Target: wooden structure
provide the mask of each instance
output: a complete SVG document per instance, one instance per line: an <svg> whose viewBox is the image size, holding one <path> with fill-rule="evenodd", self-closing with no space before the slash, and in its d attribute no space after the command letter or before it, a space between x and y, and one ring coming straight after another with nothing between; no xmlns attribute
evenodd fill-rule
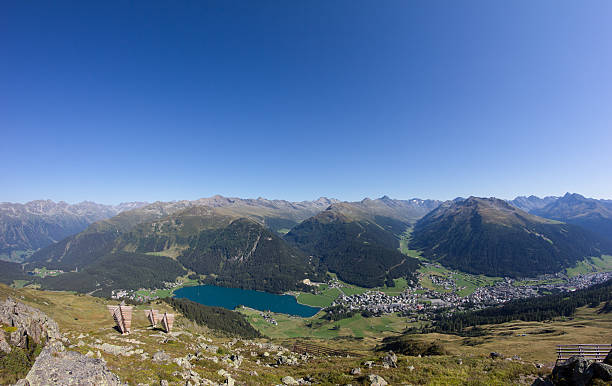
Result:
<svg viewBox="0 0 612 386"><path fill-rule="evenodd" d="M573 344L571 345L557 345L557 363L568 359L573 356L578 356L601 363L612 350L612 344Z"/></svg>
<svg viewBox="0 0 612 386"><path fill-rule="evenodd" d="M161 319L162 326L166 333L170 332L172 328L175 316L176 315L172 314L164 313L163 317Z"/></svg>
<svg viewBox="0 0 612 386"><path fill-rule="evenodd" d="M319 356L327 356L360 357L363 355L352 352L345 350L340 350L332 349L327 347L316 345L311 343L299 342L294 342L292 346L291 351L302 354L306 354L306 353Z"/></svg>
<svg viewBox="0 0 612 386"><path fill-rule="evenodd" d="M159 311L151 309L152 310L145 310L145 314L147 318L151 324L152 327L156 327L157 323L159 323L161 318L160 317Z"/></svg>
<svg viewBox="0 0 612 386"><path fill-rule="evenodd" d="M131 330L132 312L133 306L127 306L123 303L120 305L114 306L108 305L107 308L113 317L116 324L119 330L123 334L130 334Z"/></svg>

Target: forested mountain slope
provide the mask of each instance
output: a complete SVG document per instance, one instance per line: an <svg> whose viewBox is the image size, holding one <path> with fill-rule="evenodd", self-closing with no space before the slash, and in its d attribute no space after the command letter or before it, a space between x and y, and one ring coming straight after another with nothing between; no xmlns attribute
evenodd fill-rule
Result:
<svg viewBox="0 0 612 386"><path fill-rule="evenodd" d="M535 276L539 274L557 272L589 256L596 256L612 251L612 245L606 240L580 227L531 215L499 199L471 197L464 201L445 203L417 222L412 233L411 248L421 250L424 256L432 260L438 261L449 267L471 273L495 276Z"/></svg>

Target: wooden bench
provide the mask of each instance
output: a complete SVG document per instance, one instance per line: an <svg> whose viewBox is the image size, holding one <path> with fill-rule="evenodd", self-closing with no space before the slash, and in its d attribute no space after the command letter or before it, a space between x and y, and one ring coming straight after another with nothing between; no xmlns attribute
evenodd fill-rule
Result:
<svg viewBox="0 0 612 386"><path fill-rule="evenodd" d="M610 351L612 351L612 344L572 344L570 345L557 345L557 362L566 360L573 356L580 356L586 359L593 360L600 362L604 360Z"/></svg>

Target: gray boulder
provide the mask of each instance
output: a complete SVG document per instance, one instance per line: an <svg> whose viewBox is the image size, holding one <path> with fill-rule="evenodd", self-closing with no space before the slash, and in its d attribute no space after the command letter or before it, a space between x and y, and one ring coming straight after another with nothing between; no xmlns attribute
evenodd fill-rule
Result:
<svg viewBox="0 0 612 386"><path fill-rule="evenodd" d="M388 384L385 379L378 375L374 374L369 374L371 375L368 375L367 379L370 384L370 386L384 386L388 385Z"/></svg>
<svg viewBox="0 0 612 386"><path fill-rule="evenodd" d="M398 360L396 355L393 351L389 351L387 354L383 359L383 364L388 366L391 367L396 368L397 366L397 360Z"/></svg>
<svg viewBox="0 0 612 386"><path fill-rule="evenodd" d="M608 382L612 382L612 366L604 363L596 362L590 365L586 371L585 377L591 381L598 380Z"/></svg>
<svg viewBox="0 0 612 386"><path fill-rule="evenodd" d="M555 385L562 386L583 386L588 385L595 381L612 382L612 365L605 363L591 361L578 356L574 356L562 363L555 366L552 372L552 381Z"/></svg>
<svg viewBox="0 0 612 386"><path fill-rule="evenodd" d="M552 372L552 380L555 385L563 386L568 385L583 386L588 384L590 380L585 374L591 362L580 356L574 356L555 366Z"/></svg>
<svg viewBox="0 0 612 386"><path fill-rule="evenodd" d="M153 359L154 362L167 362L171 359L169 355L162 351L159 351L154 354L152 359Z"/></svg>
<svg viewBox="0 0 612 386"><path fill-rule="evenodd" d="M286 377L283 377L281 381L282 381L284 385L295 385L299 384L293 377L289 376L284 376Z"/></svg>
<svg viewBox="0 0 612 386"><path fill-rule="evenodd" d="M3 331L0 331L0 351L2 351L6 353L10 353L12 349L11 348L11 347L7 341L5 335Z"/></svg>
<svg viewBox="0 0 612 386"><path fill-rule="evenodd" d="M23 385L35 386L58 385L67 385L72 384L77 385L106 386L123 385L118 376L107 369L103 361L99 359L91 358L77 352L71 351L66 351L64 347L59 341L50 343L44 348L27 375L25 379L21 381Z"/></svg>

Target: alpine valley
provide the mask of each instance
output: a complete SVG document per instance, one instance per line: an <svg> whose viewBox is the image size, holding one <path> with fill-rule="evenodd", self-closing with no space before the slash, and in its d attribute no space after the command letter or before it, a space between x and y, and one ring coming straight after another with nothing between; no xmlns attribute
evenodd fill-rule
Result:
<svg viewBox="0 0 612 386"><path fill-rule="evenodd" d="M103 359L120 378L135 384L155 379L176 384L218 382L292 383L285 375L299 375L302 383L344 384L348 382L376 384L377 380L363 377L361 368L384 368L387 382L409 380L422 385L433 370L442 383L463 384L477 373L477 384L529 383L549 374L553 364L533 365L535 361L552 363L554 355L552 335L585 340L600 333L610 337L612 290L612 206L609 200L598 200L571 193L558 197L518 197L513 200L473 197L442 201L416 198L405 200L384 197L351 202L328 198L297 202L216 196L197 200L145 203L136 202L111 206L88 202L72 205L39 200L24 204L3 203L0 207L0 239L3 251L0 270L0 297L23 298L24 304L49 313L76 341L69 348ZM177 346L168 338L155 341L141 325L131 340L120 341L94 317L104 304L131 303L140 311L154 306L177 313ZM251 291L265 291L268 299L289 295L292 302L312 307L308 318L268 311L269 306L239 306L233 310L206 306L206 298L181 299L174 292L188 286L206 286L208 296L226 296L219 289L232 288L233 304L248 304L249 298L262 298ZM21 353L20 377L36 367L37 346L17 344L8 352ZM290 352L301 344L315 344L319 353L342 348L341 356L332 360L316 354L297 356ZM146 340L148 349L138 351L140 373L129 372L136 351L116 347ZM6 371L16 357L0 354L0 381L17 381ZM522 344L521 337L530 333L540 346L535 351ZM587 332L571 329L572 319L594 327ZM271 362L265 354L266 349L280 352ZM183 341L197 335L198 348ZM496 361L499 350L508 355L508 361ZM0 316L6 334L14 332ZM9 298L5 311L17 309ZM68 313L58 312L60 303Z"/></svg>

